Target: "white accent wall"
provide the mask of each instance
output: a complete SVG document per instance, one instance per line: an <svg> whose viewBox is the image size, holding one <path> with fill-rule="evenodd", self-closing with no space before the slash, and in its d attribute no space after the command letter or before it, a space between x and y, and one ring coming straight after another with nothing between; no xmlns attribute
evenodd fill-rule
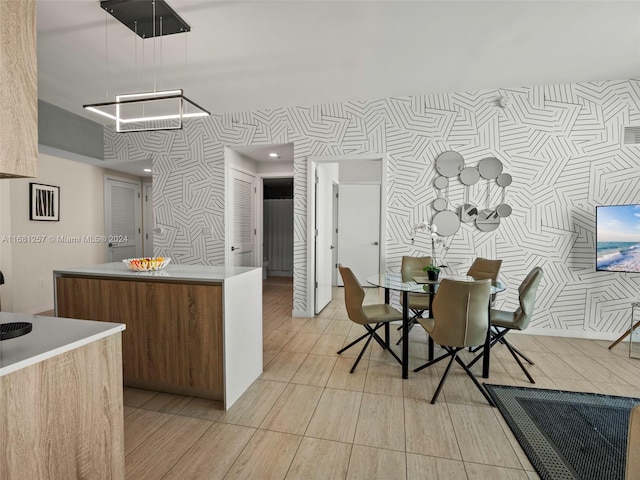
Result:
<svg viewBox="0 0 640 480"><path fill-rule="evenodd" d="M30 179L0 180L0 268L5 274L6 285L0 287L3 311L30 313L39 313L53 308L53 270L104 263L104 244L85 241L75 241L76 237L104 235L104 213L103 186L105 169L40 153L39 158L39 177ZM60 222L29 221L29 186L30 182L60 186Z"/></svg>
<svg viewBox="0 0 640 480"><path fill-rule="evenodd" d="M500 278L509 288L498 297L498 307L516 308L518 284L532 267L541 265L545 273L532 326L553 333L569 331L577 335L593 332L614 334L627 328L630 314L629 303L639 297L640 275L594 272L595 205L640 202L640 156L638 147L621 147L622 126L640 123L640 80L628 80L528 87L371 100L226 114L190 121L182 131L119 135L105 129L105 160L140 159L153 155L155 219L169 233L156 240L156 254L170 256L180 263L222 264L224 257L224 146L294 143L294 311L307 311L308 235L306 185L308 156L384 153L388 157L387 222L387 269L399 270L401 255L430 253L430 245L419 234L414 245L409 242L411 226L433 215L435 158L447 149L462 153L468 166L475 166L483 157L496 156L515 180L506 190L506 200L514 209L495 232L480 232L475 226L464 224L455 236L447 240L446 262L462 273L476 256L504 259ZM196 238L201 223L215 225L216 240L204 248ZM452 182L447 195L453 204L463 203L463 185ZM470 187L469 196L481 205L486 197L486 182ZM510 106L503 110L497 101L502 95L511 98ZM501 192L491 191L490 199L500 198Z"/></svg>

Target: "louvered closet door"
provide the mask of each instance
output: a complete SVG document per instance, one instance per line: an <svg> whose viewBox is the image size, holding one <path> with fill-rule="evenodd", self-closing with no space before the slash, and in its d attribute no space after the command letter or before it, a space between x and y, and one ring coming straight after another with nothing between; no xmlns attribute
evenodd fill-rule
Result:
<svg viewBox="0 0 640 480"><path fill-rule="evenodd" d="M116 262L126 258L141 257L141 188L139 183L123 181L107 178L105 182L105 243L107 250L107 262Z"/></svg>
<svg viewBox="0 0 640 480"><path fill-rule="evenodd" d="M230 226L231 250L231 263L235 266L255 266L255 181L255 177L239 170L231 169L231 188L230 197L233 203L232 209L233 215Z"/></svg>

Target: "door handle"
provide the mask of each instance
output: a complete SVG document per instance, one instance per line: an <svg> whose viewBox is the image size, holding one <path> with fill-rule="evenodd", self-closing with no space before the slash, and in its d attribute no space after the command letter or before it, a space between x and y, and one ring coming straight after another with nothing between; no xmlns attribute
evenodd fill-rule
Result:
<svg viewBox="0 0 640 480"><path fill-rule="evenodd" d="M335 248L332 244L330 247L331 251L332 250Z"/></svg>
<svg viewBox="0 0 640 480"><path fill-rule="evenodd" d="M108 246L109 247L113 247L113 243L109 243Z"/></svg>
<svg viewBox="0 0 640 480"><path fill-rule="evenodd" d="M371 244L376 246L379 245L379 242L377 241L375 242L374 242Z"/></svg>
<svg viewBox="0 0 640 480"><path fill-rule="evenodd" d="M232 246L231 249L231 251L233 251L237 248L233 246Z"/></svg>

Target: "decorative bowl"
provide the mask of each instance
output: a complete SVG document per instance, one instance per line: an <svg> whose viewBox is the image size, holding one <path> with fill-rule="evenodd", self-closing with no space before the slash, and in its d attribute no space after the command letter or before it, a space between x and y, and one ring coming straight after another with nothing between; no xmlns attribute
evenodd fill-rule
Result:
<svg viewBox="0 0 640 480"><path fill-rule="evenodd" d="M161 269L165 267L170 262L171 258L167 257L144 257L140 258L133 258L121 260L133 271L156 271Z"/></svg>

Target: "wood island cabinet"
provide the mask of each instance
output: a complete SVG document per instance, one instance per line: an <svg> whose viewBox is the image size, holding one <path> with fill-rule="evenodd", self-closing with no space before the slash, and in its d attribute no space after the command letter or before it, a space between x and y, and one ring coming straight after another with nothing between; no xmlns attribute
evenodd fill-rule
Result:
<svg viewBox="0 0 640 480"><path fill-rule="evenodd" d="M122 337L124 385L132 387L221 401L228 409L262 372L262 281L260 268L170 265L160 272L131 272L122 262L54 272L56 316L127 324Z"/></svg>
<svg viewBox="0 0 640 480"><path fill-rule="evenodd" d="M142 388L164 390L170 389L175 393L198 396L219 400L223 400L222 343L222 286L118 280L59 277L57 281L58 316L103 321L111 321L116 318L128 326L123 338L123 375L125 384Z"/></svg>

